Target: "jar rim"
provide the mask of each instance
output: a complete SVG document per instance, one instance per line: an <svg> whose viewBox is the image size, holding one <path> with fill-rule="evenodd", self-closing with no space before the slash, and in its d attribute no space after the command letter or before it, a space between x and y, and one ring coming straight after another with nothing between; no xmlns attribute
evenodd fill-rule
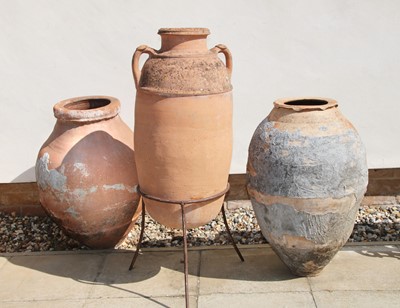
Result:
<svg viewBox="0 0 400 308"><path fill-rule="evenodd" d="M321 97L315 97L311 96L309 97L305 96L307 97L302 97L282 98L275 101L274 104L275 107L280 108L291 109L295 111L312 110L325 110L330 108L337 107L338 105L337 101L333 99Z"/></svg>
<svg viewBox="0 0 400 308"><path fill-rule="evenodd" d="M53 109L54 115L57 119L65 121L88 122L101 120L111 118L117 116L120 110L120 103L117 98L108 96L84 96L80 97L77 97L64 100L54 105Z"/></svg>
<svg viewBox="0 0 400 308"><path fill-rule="evenodd" d="M158 34L161 35L165 34L176 35L208 35L210 34L210 30L207 28L201 28L191 27L193 28L187 27L189 28L161 28L158 30Z"/></svg>

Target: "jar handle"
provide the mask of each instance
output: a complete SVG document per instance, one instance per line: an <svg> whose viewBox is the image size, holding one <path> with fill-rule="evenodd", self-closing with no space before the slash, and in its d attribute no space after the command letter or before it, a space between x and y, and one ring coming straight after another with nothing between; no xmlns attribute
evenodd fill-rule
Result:
<svg viewBox="0 0 400 308"><path fill-rule="evenodd" d="M225 57L226 67L230 77L232 73L232 67L233 65L232 60L232 56L230 51L226 46L222 44L219 44L210 50L215 53L219 53L221 52L223 53Z"/></svg>
<svg viewBox="0 0 400 308"><path fill-rule="evenodd" d="M141 71L139 68L139 59L142 54L142 53L146 53L150 56L155 55L156 51L152 48L146 45L142 45L138 47L137 47L133 55L132 60L132 70L136 89L138 89L139 85L139 81L141 76Z"/></svg>

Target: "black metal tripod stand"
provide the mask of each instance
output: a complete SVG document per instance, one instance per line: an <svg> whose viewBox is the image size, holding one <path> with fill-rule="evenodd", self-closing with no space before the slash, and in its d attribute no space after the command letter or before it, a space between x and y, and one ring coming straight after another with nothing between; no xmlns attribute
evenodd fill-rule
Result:
<svg viewBox="0 0 400 308"><path fill-rule="evenodd" d="M169 200L160 198L147 194L140 190L140 188L138 185L138 191L142 197L142 214L141 229L139 239L136 250L130 265L129 270L132 270L133 267L139 254L139 252L143 238L144 231L145 225L145 217L146 209L145 205L144 198L161 202L173 204L180 204L181 208L182 222L183 237L184 253L184 267L185 289L185 299L186 307L189 307L188 277L188 257L187 236L187 232L185 210L185 205L190 204L199 203L214 200L222 196L230 190L229 182L225 190L217 194L205 198L193 200ZM221 209L225 226L230 239L237 254L243 263L244 259L234 240L229 227L226 217L224 206L222 205Z"/></svg>

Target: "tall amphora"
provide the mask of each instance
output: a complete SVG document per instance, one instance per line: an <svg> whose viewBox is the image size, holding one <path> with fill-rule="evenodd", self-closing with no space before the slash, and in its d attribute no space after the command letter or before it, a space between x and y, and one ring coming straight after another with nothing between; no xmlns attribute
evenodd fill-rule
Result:
<svg viewBox="0 0 400 308"><path fill-rule="evenodd" d="M133 55L132 66L136 88L135 123L134 131L137 169L141 191L148 195L155 196L163 200L193 200L206 198L224 191L227 186L232 149L232 87L230 81L232 66L231 54L223 44L208 50L206 39L210 32L204 28L163 28L158 31L162 41L160 51L144 45L138 47ZM185 214L188 228L200 226L215 218L221 208L224 195L215 200L194 204L185 204ZM173 228L181 228L181 205L167 203L145 198L146 208L151 216L160 223ZM149 56L140 71L139 58L144 52ZM217 57L219 52L225 54L225 63Z"/></svg>

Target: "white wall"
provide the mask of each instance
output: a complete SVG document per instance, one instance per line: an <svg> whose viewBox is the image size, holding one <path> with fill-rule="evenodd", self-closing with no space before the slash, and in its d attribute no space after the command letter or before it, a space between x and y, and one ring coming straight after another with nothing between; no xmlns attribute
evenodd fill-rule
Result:
<svg viewBox="0 0 400 308"><path fill-rule="evenodd" d="M132 128L135 91L130 66L132 53L138 45L146 44L158 49L161 43L156 31L162 27L208 27L212 33L208 40L210 48L219 43L225 43L230 49L234 58L233 84L234 88L234 149L231 173L245 173L248 143L256 126L270 111L274 100L281 97L310 95L331 97L338 100L343 113L356 126L367 148L369 168L400 167L399 119L400 97L400 1L379 0L347 1L342 0L288 1L280 0L236 1L209 0L193 1L181 0L177 1L79 0L40 0L30 1L0 0L0 102L1 106L0 155L0 182L34 181L33 168L38 150L50 133L55 122L51 107L60 100L77 96L97 94L116 96L122 103L122 117Z"/></svg>

